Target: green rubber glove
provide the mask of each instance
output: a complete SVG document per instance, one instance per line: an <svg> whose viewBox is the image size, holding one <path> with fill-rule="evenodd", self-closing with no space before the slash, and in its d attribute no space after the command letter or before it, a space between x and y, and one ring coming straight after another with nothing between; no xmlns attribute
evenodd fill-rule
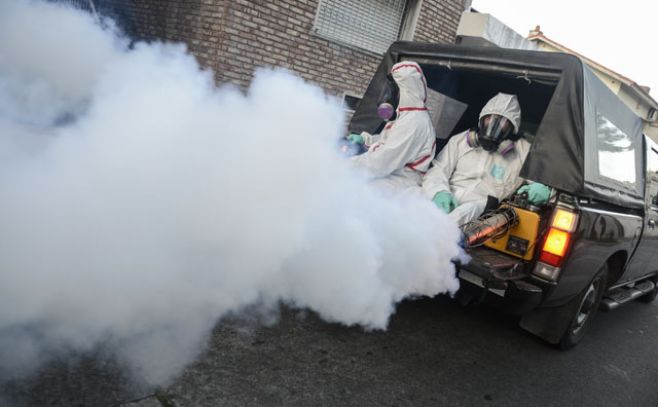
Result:
<svg viewBox="0 0 658 407"><path fill-rule="evenodd" d="M533 183L531 184L525 185L519 188L517 192L518 194L525 192L528 194L528 201L533 204L538 205L547 203L550 197L551 189L548 187L540 183Z"/></svg>
<svg viewBox="0 0 658 407"><path fill-rule="evenodd" d="M441 209L446 213L450 213L459 205L458 202L450 192L442 191L435 194L433 201L437 207Z"/></svg>
<svg viewBox="0 0 658 407"><path fill-rule="evenodd" d="M365 141L363 137L360 134L352 133L348 135L347 139L351 142L353 143L362 145Z"/></svg>

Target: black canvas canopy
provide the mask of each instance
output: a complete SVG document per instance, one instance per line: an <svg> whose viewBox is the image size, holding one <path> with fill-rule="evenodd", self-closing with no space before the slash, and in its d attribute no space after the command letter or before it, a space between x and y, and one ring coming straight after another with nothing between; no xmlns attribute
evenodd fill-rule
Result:
<svg viewBox="0 0 658 407"><path fill-rule="evenodd" d="M492 91L497 85L496 75L518 78L522 82L546 84L550 91L537 93L537 99L544 98L546 104L542 106L529 155L521 172L521 176L582 197L597 199L617 205L639 208L643 207L643 184L642 121L577 57L563 53L502 49L495 47L479 47L411 42L396 42L389 48L353 116L348 129L353 132L377 132L383 123L376 113L376 107L385 82L386 75L394 64L402 60L417 60L426 72L429 87L441 75L449 77L450 73L459 70L468 71L470 80L480 74L489 75L486 84ZM432 66L441 66L443 73L431 77L428 73ZM533 99L532 92L539 89L538 85L526 91L525 100ZM522 109L526 108L520 97ZM450 87L443 82L443 88Z"/></svg>

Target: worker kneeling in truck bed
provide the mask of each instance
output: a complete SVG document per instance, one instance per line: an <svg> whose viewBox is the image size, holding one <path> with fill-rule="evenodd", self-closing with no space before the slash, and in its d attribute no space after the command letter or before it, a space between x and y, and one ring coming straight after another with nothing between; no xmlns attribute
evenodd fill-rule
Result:
<svg viewBox="0 0 658 407"><path fill-rule="evenodd" d="M412 61L404 61L394 65L389 76L387 89L378 108L378 113L387 123L382 132L374 135L364 132L360 134L349 134L348 139L354 143L365 145L368 151L352 158L353 164L367 174L373 184L390 191L403 192L419 190L423 175L428 169L436 148L435 133L425 102L427 97L426 79L419 65Z"/></svg>
<svg viewBox="0 0 658 407"><path fill-rule="evenodd" d="M484 212L488 205L508 197L523 184L524 180L518 176L529 150L530 144L526 139L513 137L518 134L521 121L521 108L515 95L499 93L485 104L479 115L478 127L453 136L432 162L433 167L424 176L422 188L438 207L447 213L460 225L474 220ZM542 184L532 183L520 188L518 192L527 192L530 203L541 204L548 200L551 190Z"/></svg>

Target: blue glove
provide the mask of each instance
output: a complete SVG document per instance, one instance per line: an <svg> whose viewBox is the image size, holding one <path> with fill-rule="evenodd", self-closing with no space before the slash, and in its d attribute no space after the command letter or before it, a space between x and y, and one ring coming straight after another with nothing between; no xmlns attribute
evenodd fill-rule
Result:
<svg viewBox="0 0 658 407"><path fill-rule="evenodd" d="M441 209L446 213L450 213L459 205L458 202L450 192L442 191L435 194L433 201L437 207Z"/></svg>
<svg viewBox="0 0 658 407"><path fill-rule="evenodd" d="M365 141L363 137L360 134L352 133L347 136L347 138L351 143L363 145Z"/></svg>
<svg viewBox="0 0 658 407"><path fill-rule="evenodd" d="M521 187L517 190L517 194L523 193L527 193L529 202L536 205L539 205L547 203L550 197L551 189L548 187L540 183L530 183L532 184L525 185Z"/></svg>

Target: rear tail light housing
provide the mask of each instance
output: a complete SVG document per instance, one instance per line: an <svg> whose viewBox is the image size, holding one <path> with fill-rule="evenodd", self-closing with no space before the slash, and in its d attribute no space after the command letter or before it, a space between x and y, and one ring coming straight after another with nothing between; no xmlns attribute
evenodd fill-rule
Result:
<svg viewBox="0 0 658 407"><path fill-rule="evenodd" d="M571 246L573 234L576 229L578 221L578 214L570 209L562 207L558 207L553 214L549 225L549 229L544 238L541 247L537 264L532 273L549 281L556 281L559 276L562 264Z"/></svg>

